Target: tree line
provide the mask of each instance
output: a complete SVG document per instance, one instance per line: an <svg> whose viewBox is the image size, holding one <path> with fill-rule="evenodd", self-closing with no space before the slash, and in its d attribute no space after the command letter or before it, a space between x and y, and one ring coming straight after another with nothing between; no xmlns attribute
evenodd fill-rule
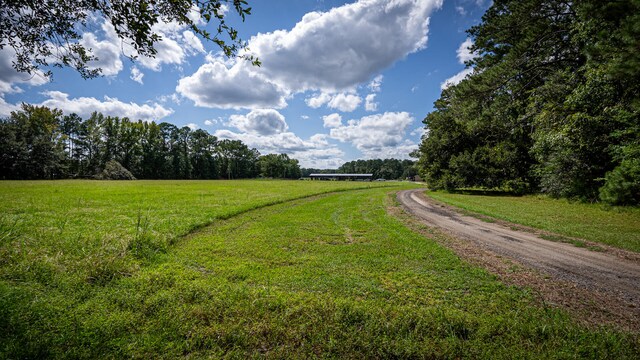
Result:
<svg viewBox="0 0 640 360"><path fill-rule="evenodd" d="M633 0L606 1L598 0L567 1L553 0L495 0L478 25L467 31L475 44L470 48L475 57L466 64L473 67L473 73L458 84L444 89L432 112L423 120L428 131L417 153L420 173L432 187L448 189L476 187L507 190L520 193L541 192L552 196L620 204L640 204L640 50L640 2Z"/></svg>
<svg viewBox="0 0 640 360"><path fill-rule="evenodd" d="M64 116L61 110L23 104L21 110L12 112L10 116L0 120L0 179L40 179L91 178L102 172L109 161L117 161L137 178L146 179L233 179L262 177L283 178L299 178L301 173L298 161L285 154L271 154L263 155L238 140L221 140L202 129L192 130L188 127L180 128L172 124L138 121L132 121L126 118L108 116L95 112L86 120L74 114Z"/></svg>
<svg viewBox="0 0 640 360"><path fill-rule="evenodd" d="M371 159L369 160L357 160L346 162L337 169L324 169L302 168L302 176L306 177L313 173L331 173L354 174L371 174L374 179L382 178L387 180L404 179L408 178L413 179L417 174L417 170L414 161L409 160L387 159Z"/></svg>

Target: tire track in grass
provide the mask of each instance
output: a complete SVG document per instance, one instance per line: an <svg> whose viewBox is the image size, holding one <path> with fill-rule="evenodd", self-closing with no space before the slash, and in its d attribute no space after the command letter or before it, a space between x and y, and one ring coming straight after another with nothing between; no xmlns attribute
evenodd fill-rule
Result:
<svg viewBox="0 0 640 360"><path fill-rule="evenodd" d="M295 197L275 200L238 209L232 212L218 215L215 216L209 221L193 225L185 234L178 236L175 242L179 241L180 238L186 237L202 229L215 223L215 221L223 220L227 220L251 211L286 203L324 195L328 195L351 191L355 191L382 188L392 188L398 185L386 185L372 186L367 186L339 189L332 189L316 193L302 195Z"/></svg>

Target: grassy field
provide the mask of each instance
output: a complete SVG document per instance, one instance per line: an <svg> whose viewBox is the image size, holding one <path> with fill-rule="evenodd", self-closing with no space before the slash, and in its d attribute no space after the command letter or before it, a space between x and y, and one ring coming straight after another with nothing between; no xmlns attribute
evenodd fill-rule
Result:
<svg viewBox="0 0 640 360"><path fill-rule="evenodd" d="M504 286L488 273L465 263L437 242L412 232L385 210L394 204L389 192L413 186L408 184L383 183L391 187L344 191L309 197L304 196L362 185L357 183L243 182L65 182L1 183L3 222L0 292L0 358L248 358L391 358L636 358L640 350L637 334L622 334L609 329L590 330L579 327L563 312L537 306L525 289ZM123 260L113 260L106 277L95 277L91 264L103 264L100 251ZM102 248L120 249L111 254Z"/></svg>
<svg viewBox="0 0 640 360"><path fill-rule="evenodd" d="M72 281L104 283L115 277L131 274L142 263L156 254L164 252L178 238L200 227L254 208L324 192L374 186L385 186L389 183L277 181L248 181L146 181L124 182L94 181L38 181L0 182L0 272L0 276L18 281L38 281L50 285Z"/></svg>
<svg viewBox="0 0 640 360"><path fill-rule="evenodd" d="M589 204L569 201L562 199L557 200L542 196L525 196L521 197L511 196L474 195L442 192L427 192L427 195L435 199L469 211L474 212L515 223L549 231L562 235L579 238L633 251L640 252L640 208L606 208L599 204Z"/></svg>

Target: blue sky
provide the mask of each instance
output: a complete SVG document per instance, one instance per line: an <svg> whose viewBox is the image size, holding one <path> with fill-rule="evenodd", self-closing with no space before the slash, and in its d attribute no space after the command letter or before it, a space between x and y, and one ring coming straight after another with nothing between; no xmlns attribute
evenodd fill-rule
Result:
<svg viewBox="0 0 640 360"><path fill-rule="evenodd" d="M253 11L243 24L229 12L229 21L249 43L249 51L260 58L263 66L256 68L245 62L222 58L215 46L200 40L179 24L160 24L156 30L164 37L155 59L141 58L134 62L125 57L131 51L115 37L112 29L98 18L84 34L81 43L92 48L100 60L92 66L103 68L104 77L85 81L71 69L54 69L52 79L15 73L10 65L14 52L9 49L0 50L0 116L6 116L22 102L59 108L66 113L75 112L85 118L93 112L204 129L220 138L239 139L263 153L286 153L300 161L303 167L334 168L349 160L376 158L408 158L408 153L416 148L422 134L422 120L431 109L445 83L459 81L466 73L463 61L470 56L466 48L470 43L464 30L477 23L490 4L489 0L373 0L350 1L324 0L250 0Z"/></svg>

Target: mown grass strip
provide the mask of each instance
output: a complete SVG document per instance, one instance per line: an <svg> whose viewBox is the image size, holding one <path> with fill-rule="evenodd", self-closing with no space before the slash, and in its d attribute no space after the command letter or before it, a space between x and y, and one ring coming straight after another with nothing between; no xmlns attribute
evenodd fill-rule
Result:
<svg viewBox="0 0 640 360"><path fill-rule="evenodd" d="M473 212L518 224L549 231L566 236L609 245L623 249L640 252L640 208L606 208L598 204L589 204L552 199L541 196L501 196L475 195L441 192L427 191L427 195L439 201Z"/></svg>

